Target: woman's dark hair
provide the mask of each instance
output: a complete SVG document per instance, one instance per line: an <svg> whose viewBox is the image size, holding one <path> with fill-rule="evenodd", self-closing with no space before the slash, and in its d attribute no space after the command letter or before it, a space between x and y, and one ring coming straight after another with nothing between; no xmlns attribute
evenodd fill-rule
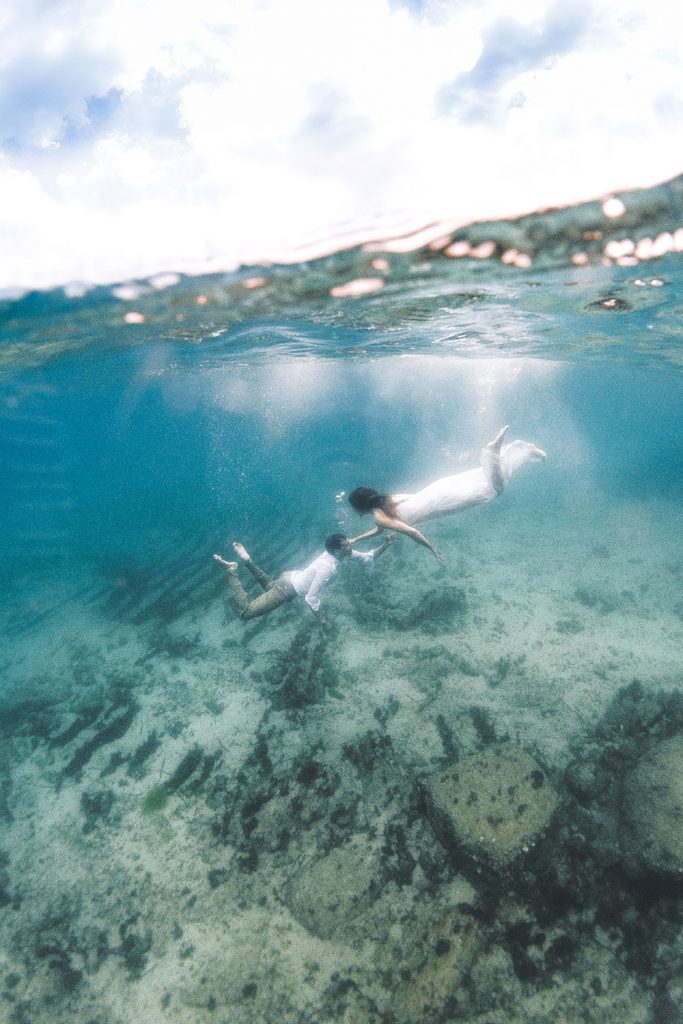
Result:
<svg viewBox="0 0 683 1024"><path fill-rule="evenodd" d="M360 513L365 513L377 508L391 515L391 499L389 495L381 493L372 488L362 487L358 487L349 494L349 501L353 508Z"/></svg>
<svg viewBox="0 0 683 1024"><path fill-rule="evenodd" d="M327 552L333 555L340 550L348 539L343 533L335 533L327 537L325 541L325 548Z"/></svg>

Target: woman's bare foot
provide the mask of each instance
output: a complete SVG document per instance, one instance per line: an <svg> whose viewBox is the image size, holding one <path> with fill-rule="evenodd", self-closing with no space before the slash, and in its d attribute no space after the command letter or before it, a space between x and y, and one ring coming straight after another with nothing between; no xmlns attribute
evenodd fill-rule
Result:
<svg viewBox="0 0 683 1024"><path fill-rule="evenodd" d="M240 559L246 562L250 560L250 556L244 547L240 542L234 542L232 545L233 549Z"/></svg>
<svg viewBox="0 0 683 1024"><path fill-rule="evenodd" d="M222 556L218 554L214 554L214 559L225 567L232 572L237 570L237 562L225 560Z"/></svg>
<svg viewBox="0 0 683 1024"><path fill-rule="evenodd" d="M498 433L494 439L487 444L487 448L494 451L500 452L501 446L505 436L510 427L506 424Z"/></svg>

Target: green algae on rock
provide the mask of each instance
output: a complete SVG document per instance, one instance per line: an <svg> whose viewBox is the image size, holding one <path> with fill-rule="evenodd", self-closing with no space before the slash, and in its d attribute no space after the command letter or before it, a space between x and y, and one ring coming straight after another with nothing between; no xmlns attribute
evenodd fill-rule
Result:
<svg viewBox="0 0 683 1024"><path fill-rule="evenodd" d="M537 839L547 826L557 805L557 798L544 773L530 755L511 743L500 743L460 762L428 780L427 789L433 814L449 835L469 849L472 854L483 856L495 866L503 867Z"/></svg>
<svg viewBox="0 0 683 1024"><path fill-rule="evenodd" d="M168 800L169 794L167 788L163 785L157 785L151 789L143 801L141 807L141 813L144 815L150 815L162 810L165 806Z"/></svg>

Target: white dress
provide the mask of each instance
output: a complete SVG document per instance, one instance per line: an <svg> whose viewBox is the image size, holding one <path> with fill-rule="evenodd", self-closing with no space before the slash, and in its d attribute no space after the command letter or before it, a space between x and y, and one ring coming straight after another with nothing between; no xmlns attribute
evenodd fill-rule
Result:
<svg viewBox="0 0 683 1024"><path fill-rule="evenodd" d="M484 448L481 454L481 465L477 468L441 478L414 493L401 493L392 495L396 508L396 515L398 519L410 525L445 514L464 510L491 501L503 490L513 472L528 461L544 461L546 453L529 442L518 440L502 446L499 457L490 449Z"/></svg>

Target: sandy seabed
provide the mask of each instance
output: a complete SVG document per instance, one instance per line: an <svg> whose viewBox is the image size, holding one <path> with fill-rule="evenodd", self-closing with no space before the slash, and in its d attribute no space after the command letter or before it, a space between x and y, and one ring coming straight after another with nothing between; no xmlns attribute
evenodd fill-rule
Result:
<svg viewBox="0 0 683 1024"><path fill-rule="evenodd" d="M235 618L223 578L209 555L194 553L174 575L161 570L90 576L73 585L22 595L10 624L0 760L0 1019L11 1024L160 1022L406 1024L427 1022L665 1024L683 1015L682 868L641 855L624 812L624 788L655 747L683 733L681 552L673 507L646 504L583 508L578 500L549 531L539 512L511 525L503 506L429 531L447 558L444 568L403 540L369 572L348 572L326 595L332 630L323 635L298 603L247 626ZM433 780L502 747L529 755L554 803L546 821L524 805L499 857L484 845L474 816L459 830L433 807ZM475 814L491 779L471 800Z"/></svg>

